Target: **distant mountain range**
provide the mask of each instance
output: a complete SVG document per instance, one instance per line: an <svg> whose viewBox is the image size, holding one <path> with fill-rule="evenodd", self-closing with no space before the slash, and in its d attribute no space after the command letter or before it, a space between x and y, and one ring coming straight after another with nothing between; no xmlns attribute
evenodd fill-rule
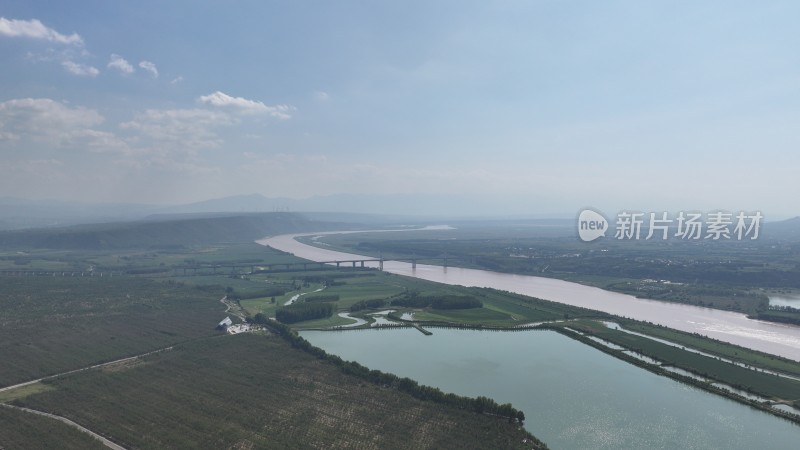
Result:
<svg viewBox="0 0 800 450"><path fill-rule="evenodd" d="M800 238L800 216L784 220L772 222L766 222L764 226L764 235L772 237L792 238L795 239Z"/></svg>
<svg viewBox="0 0 800 450"><path fill-rule="evenodd" d="M134 249L149 249L154 248L167 249L210 244L216 242L250 242L264 236L292 232L315 231L321 229L351 229L353 224L331 223L310 219L299 213L238 213L234 214L217 214L212 217L199 217L195 215L173 216L169 219L103 223L32 229L0 231L0 249L52 249L95 250L119 248Z"/></svg>
<svg viewBox="0 0 800 450"><path fill-rule="evenodd" d="M0 230L64 226L82 223L94 223L131 220L136 220L158 210L158 207L145 205L120 203L96 204L50 200L30 200L7 197L0 197Z"/></svg>
<svg viewBox="0 0 800 450"><path fill-rule="evenodd" d="M316 196L303 199L271 198L258 194L225 197L167 208L172 213L225 212L326 212L387 215L401 217L413 216L434 217L444 217L485 218L489 216L520 216L518 204L509 199L505 202L499 202L495 199L465 195L423 194L393 194L383 195L361 194L338 194L323 196Z"/></svg>
<svg viewBox="0 0 800 450"><path fill-rule="evenodd" d="M306 199L272 198L257 194L233 196L180 205L165 206L127 203L114 203L96 204L47 200L29 200L0 196L0 230L67 226L79 224L136 221L158 221L191 218L231 216L247 213L282 212L301 212L309 220L366 224L403 223L460 223L466 227L501 220L508 222L520 221L563 226L573 226L575 219L574 212L559 213L523 214L513 211L530 210L529 202L508 198L501 202L494 199L463 195L398 194L394 195L344 194L311 197ZM773 237L787 237L800 238L800 216L785 220L764 222L764 232Z"/></svg>
<svg viewBox="0 0 800 450"><path fill-rule="evenodd" d="M64 226L87 223L97 223L164 218L177 215L209 215L216 213L292 212L316 213L317 219L322 220L357 222L376 222L429 221L443 218L476 219L485 219L491 216L507 218L533 218L512 212L513 201L507 210L497 206L487 209L484 205L497 203L469 196L408 194L387 195L349 194L310 197L305 199L271 198L258 194L233 196L180 205L166 206L126 203L109 203L97 204L48 200L29 200L10 197L0 197L0 230Z"/></svg>

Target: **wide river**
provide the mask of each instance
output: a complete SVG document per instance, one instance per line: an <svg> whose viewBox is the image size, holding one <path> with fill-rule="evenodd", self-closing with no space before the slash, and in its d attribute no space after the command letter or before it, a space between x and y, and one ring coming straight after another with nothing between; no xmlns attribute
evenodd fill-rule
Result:
<svg viewBox="0 0 800 450"><path fill-rule="evenodd" d="M705 335L720 340L800 361L800 327L748 319L744 314L713 309L645 299L570 282L549 278L501 273L482 270L417 264L415 270L410 263L394 261L384 261L384 271L447 284L493 288L606 312L621 316L659 324L672 328ZM299 236L311 236L343 233L339 231L281 235L263 239L258 242L312 261L328 261L362 259L371 259L371 257L329 250L300 243L295 238Z"/></svg>

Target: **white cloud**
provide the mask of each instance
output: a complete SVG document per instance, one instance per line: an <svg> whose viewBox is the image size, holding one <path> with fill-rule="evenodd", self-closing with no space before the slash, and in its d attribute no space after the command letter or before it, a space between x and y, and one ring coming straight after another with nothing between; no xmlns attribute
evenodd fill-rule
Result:
<svg viewBox="0 0 800 450"><path fill-rule="evenodd" d="M92 66L82 64L67 60L62 62L62 65L66 70L74 75L81 76L96 77L99 73L98 69Z"/></svg>
<svg viewBox="0 0 800 450"><path fill-rule="evenodd" d="M259 101L251 100L240 97L233 97L220 91L204 96L200 96L198 100L202 103L211 105L217 107L226 107L239 109L240 111L252 113L265 113L273 117L281 119L289 119L294 108L288 105L279 105L269 106Z"/></svg>
<svg viewBox="0 0 800 450"><path fill-rule="evenodd" d="M143 60L138 65L139 67L143 69L149 73L154 77L152 78L158 78L159 74L157 68L155 64L149 61Z"/></svg>
<svg viewBox="0 0 800 450"><path fill-rule="evenodd" d="M106 67L117 70L121 73L126 74L130 74L135 71L134 67L126 60L122 56L115 54L110 55L110 60Z"/></svg>
<svg viewBox="0 0 800 450"><path fill-rule="evenodd" d="M11 132L1 131L0 132L0 141L15 141L19 140L20 136L16 134Z"/></svg>
<svg viewBox="0 0 800 450"><path fill-rule="evenodd" d="M184 79L183 76L179 76L170 81L170 83L174 85L175 84L181 83Z"/></svg>
<svg viewBox="0 0 800 450"><path fill-rule="evenodd" d="M58 49L49 48L43 53L36 53L28 52L26 59L36 62L59 62L66 71L76 76L95 77L100 73L98 69L92 66L75 62L74 60L89 56L83 45L83 40L78 34L64 35L46 26L36 19L28 20L17 20L0 17L0 36L21 37L43 40L50 42L69 45Z"/></svg>
<svg viewBox="0 0 800 450"><path fill-rule="evenodd" d="M50 148L70 148L100 152L119 152L124 153L129 151L128 145L112 133L100 131L95 128L104 122L104 117L94 110L81 107L73 107L51 99L43 98L24 98L10 100L0 103L0 138L6 141L28 141L43 144Z"/></svg>
<svg viewBox="0 0 800 450"><path fill-rule="evenodd" d="M247 110L258 111L263 111L267 109L267 106L262 102L246 99L242 97L233 97L217 90L216 92L205 96L201 96L198 100L202 103L220 107L231 106Z"/></svg>
<svg viewBox="0 0 800 450"><path fill-rule="evenodd" d="M138 115L132 120L119 125L123 129L138 132L144 137L151 139L155 145L165 150L185 151L192 153L199 149L219 146L222 142L212 128L234 124L235 120L225 113L200 109L180 109L164 110L150 109Z"/></svg>
<svg viewBox="0 0 800 450"><path fill-rule="evenodd" d="M113 133L91 129L83 129L81 130L75 130L71 132L64 138L63 143L66 146L84 149L96 153L114 153L126 155L134 154L134 150L130 147L128 143L121 139Z"/></svg>
<svg viewBox="0 0 800 450"><path fill-rule="evenodd" d="M105 120L100 114L93 110L80 107L72 108L60 102L45 98L36 99L32 98L11 99L0 104L0 126L13 128L19 131L35 129L45 131L55 129L77 129L91 127L101 123Z"/></svg>
<svg viewBox="0 0 800 450"><path fill-rule="evenodd" d="M0 17L0 35L12 37L24 37L36 39L41 39L52 42L69 45L83 45L83 39L76 33L69 35L62 34L46 26L40 21L36 19L28 20L7 19L4 17Z"/></svg>
<svg viewBox="0 0 800 450"><path fill-rule="evenodd" d="M8 181L16 178L20 181L34 179L44 181L49 181L56 177L60 177L60 169L65 165L62 161L55 159L35 159L31 160L9 161L0 166L0 172L3 176L3 181Z"/></svg>
<svg viewBox="0 0 800 450"><path fill-rule="evenodd" d="M330 99L330 95L327 93L323 91L317 91L313 93L314 98L317 100L322 102L327 101Z"/></svg>

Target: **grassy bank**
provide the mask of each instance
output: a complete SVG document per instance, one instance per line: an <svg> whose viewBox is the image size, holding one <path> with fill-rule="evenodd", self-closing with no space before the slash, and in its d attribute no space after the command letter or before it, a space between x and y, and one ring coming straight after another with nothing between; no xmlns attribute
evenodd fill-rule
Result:
<svg viewBox="0 0 800 450"><path fill-rule="evenodd" d="M720 341L703 336L672 329L666 327L628 320L621 320L620 322L626 329L666 340L721 357L746 364L760 367L766 369L800 377L800 363L778 356L765 353Z"/></svg>

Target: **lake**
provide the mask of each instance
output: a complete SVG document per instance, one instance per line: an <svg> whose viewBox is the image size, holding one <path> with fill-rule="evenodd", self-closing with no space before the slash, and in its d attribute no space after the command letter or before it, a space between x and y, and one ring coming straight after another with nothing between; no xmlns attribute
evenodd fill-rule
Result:
<svg viewBox="0 0 800 450"><path fill-rule="evenodd" d="M800 309L800 294L775 294L769 296L769 304L772 306L792 307L793 308Z"/></svg>
<svg viewBox="0 0 800 450"><path fill-rule="evenodd" d="M526 331L510 332L444 329L432 328L433 336L425 336L415 329L327 331L305 331L300 334L314 345L348 360L355 360L368 367L411 378L421 383L438 387L444 391L472 397L483 395L502 403L511 403L526 414L525 427L554 449L617 449L621 448L706 449L795 449L800 441L800 426L733 401L649 372L627 363L552 331Z"/></svg>

